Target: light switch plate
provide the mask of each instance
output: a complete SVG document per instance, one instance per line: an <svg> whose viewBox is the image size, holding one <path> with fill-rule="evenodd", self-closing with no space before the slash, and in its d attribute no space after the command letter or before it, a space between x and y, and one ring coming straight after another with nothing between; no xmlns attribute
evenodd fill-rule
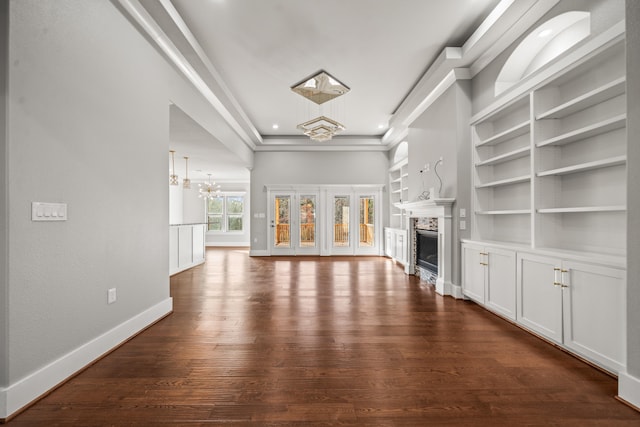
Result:
<svg viewBox="0 0 640 427"><path fill-rule="evenodd" d="M32 221L67 221L67 203L52 203L36 202L32 202L31 210L32 216Z"/></svg>
<svg viewBox="0 0 640 427"><path fill-rule="evenodd" d="M460 230L466 230L466 221L462 220L460 220L459 225Z"/></svg>
<svg viewBox="0 0 640 427"><path fill-rule="evenodd" d="M108 289L108 304L112 304L112 303L116 302L117 298L116 288L112 288Z"/></svg>
<svg viewBox="0 0 640 427"><path fill-rule="evenodd" d="M462 208L460 208L459 212L460 218L465 218L466 216L466 209Z"/></svg>

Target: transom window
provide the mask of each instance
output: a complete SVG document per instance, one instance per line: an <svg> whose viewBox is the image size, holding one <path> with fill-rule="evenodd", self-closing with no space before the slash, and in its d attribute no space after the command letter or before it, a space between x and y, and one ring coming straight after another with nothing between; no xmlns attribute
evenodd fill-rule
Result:
<svg viewBox="0 0 640 427"><path fill-rule="evenodd" d="M221 232L243 232L244 203L244 195L230 195L222 195L207 200L207 230Z"/></svg>

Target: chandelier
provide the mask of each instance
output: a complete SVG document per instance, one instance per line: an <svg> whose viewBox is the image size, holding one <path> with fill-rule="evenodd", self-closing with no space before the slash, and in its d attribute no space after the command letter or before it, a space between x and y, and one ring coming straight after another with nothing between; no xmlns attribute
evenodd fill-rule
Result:
<svg viewBox="0 0 640 427"><path fill-rule="evenodd" d="M326 72L322 70L316 74L305 79L291 87L292 91L319 105L345 94L351 89ZM301 130L314 141L324 142L329 140L334 136L345 129L345 126L335 120L320 114L319 116L306 122L300 124L296 127Z"/></svg>
<svg viewBox="0 0 640 427"><path fill-rule="evenodd" d="M191 187L191 181L188 177L188 157L184 157L185 161L185 177L183 180L183 188L186 189L190 189Z"/></svg>
<svg viewBox="0 0 640 427"><path fill-rule="evenodd" d="M324 116L321 116L298 125L297 128L303 131L304 134L310 137L310 139L321 142L329 140L336 134L345 129L343 125L336 121Z"/></svg>
<svg viewBox="0 0 640 427"><path fill-rule="evenodd" d="M169 184L177 186L178 184L178 177L176 173L175 175L175 162L174 158L175 150L171 150L170 149L172 166L171 170Z"/></svg>
<svg viewBox="0 0 640 427"><path fill-rule="evenodd" d="M208 174L209 178L209 183L203 183L199 184L199 198L203 198L207 200L215 198L220 194L220 185L216 185L216 183L212 181L211 174Z"/></svg>

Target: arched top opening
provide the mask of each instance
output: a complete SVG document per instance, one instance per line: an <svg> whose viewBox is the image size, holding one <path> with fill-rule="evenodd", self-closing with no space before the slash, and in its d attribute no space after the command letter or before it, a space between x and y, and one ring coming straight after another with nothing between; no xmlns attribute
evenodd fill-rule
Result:
<svg viewBox="0 0 640 427"><path fill-rule="evenodd" d="M408 158L408 142L406 141L402 141L404 142L399 143L397 147L396 148L393 159L393 164L396 164L405 159Z"/></svg>
<svg viewBox="0 0 640 427"><path fill-rule="evenodd" d="M579 42L590 35L590 13L582 11L570 11L557 16L545 22L530 33L517 47L505 63L495 83L495 96L499 95L529 75L553 60Z"/></svg>

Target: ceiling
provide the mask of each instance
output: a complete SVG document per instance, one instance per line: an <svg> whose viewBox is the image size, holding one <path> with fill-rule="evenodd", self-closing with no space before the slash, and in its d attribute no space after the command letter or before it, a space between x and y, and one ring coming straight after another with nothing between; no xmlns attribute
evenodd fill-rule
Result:
<svg viewBox="0 0 640 427"><path fill-rule="evenodd" d="M473 54L473 49L486 51L515 29L514 23L536 3L556 4L556 0L204 0L118 0L142 30L211 103L232 130L232 138L213 135L175 106L171 112L171 147L182 162L182 155L189 155L193 170L213 171L215 179L248 181L250 163L246 154L261 150L353 148L387 150L399 141L397 129L392 129L399 116L415 115L420 102L410 99L436 66L444 61L450 61L449 72L465 53L470 57L463 67L478 59L479 54ZM319 106L292 91L290 87L323 69L351 89L347 94ZM323 114L347 127L340 135L327 142L313 142L295 126ZM234 148L233 138L243 145L244 155ZM459 46L455 52L446 49Z"/></svg>
<svg viewBox="0 0 640 427"><path fill-rule="evenodd" d="M175 150L175 171L182 180L186 175L186 162L183 157L189 157L188 164L188 177L195 182L208 180L210 173L212 179L218 182L232 182L237 183L248 182L250 173L241 159L217 140L177 106L170 105L170 149Z"/></svg>
<svg viewBox="0 0 640 427"><path fill-rule="evenodd" d="M495 6L496 0L221 0L172 0L174 6L260 135L302 135L296 125L320 115L320 107L325 115L342 123L347 128L340 135L381 136L387 129L389 119L400 103L445 46L460 46ZM289 87L323 69L352 89L346 95L319 106L293 92Z"/></svg>

